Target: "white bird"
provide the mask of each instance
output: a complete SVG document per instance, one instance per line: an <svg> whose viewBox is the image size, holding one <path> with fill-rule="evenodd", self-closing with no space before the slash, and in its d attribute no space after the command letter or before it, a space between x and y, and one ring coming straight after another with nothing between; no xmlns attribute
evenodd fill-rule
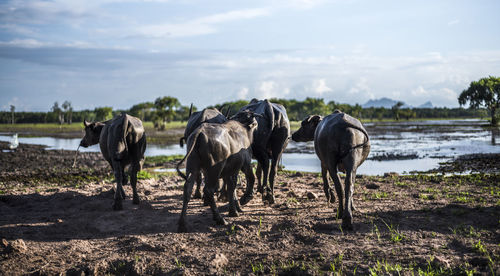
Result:
<svg viewBox="0 0 500 276"><path fill-rule="evenodd" d="M19 144L18 138L18 134L17 133L13 135L12 139L9 144L9 148L12 150L17 148Z"/></svg>

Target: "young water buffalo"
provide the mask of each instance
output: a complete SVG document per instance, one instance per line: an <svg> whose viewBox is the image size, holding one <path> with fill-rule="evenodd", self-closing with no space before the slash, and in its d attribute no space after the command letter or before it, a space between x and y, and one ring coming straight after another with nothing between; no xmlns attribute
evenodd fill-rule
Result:
<svg viewBox="0 0 500 276"><path fill-rule="evenodd" d="M208 108L192 113L192 104L189 111L189 118L185 129L184 136L180 138L179 144L183 148L184 142L189 135L203 123L223 123L227 121L226 116L221 113L218 109L214 108ZM195 193L193 197L196 198L201 198L201 173L198 179L196 179L196 188Z"/></svg>
<svg viewBox="0 0 500 276"><path fill-rule="evenodd" d="M124 171L125 166L129 165L129 172L131 185L133 190L133 204L139 204L140 200L136 190L137 178L137 172L141 170L144 159L144 154L146 147L146 135L141 120L135 117L123 113L108 121L102 122L95 122L89 123L84 120L85 131L85 135L80 142L80 146L87 147L99 143L101 151L104 157L109 163L114 171L115 179L117 184L114 197L113 210L123 210L122 201L125 197L125 193L122 186L128 181Z"/></svg>
<svg viewBox="0 0 500 276"><path fill-rule="evenodd" d="M300 129L291 136L294 141L302 142L314 140L315 151L321 162L321 169L324 186L324 191L328 201L334 202L335 198L328 181L328 171L334 180L335 188L339 201L338 216L342 218L342 228L352 230L352 213L351 208L355 210L352 198L356 173L357 168L362 164L369 154L370 148L369 136L359 120L339 111L335 111L334 113L324 117L313 115L302 121ZM346 174L345 187L345 206L344 208L343 189L338 173L338 169L345 169Z"/></svg>
<svg viewBox="0 0 500 276"><path fill-rule="evenodd" d="M263 116L256 118L258 122L257 130L254 133L254 138L252 146L253 156L258 162L257 173L258 185L258 189L262 194L263 200L272 204L275 200L274 195L274 180L276 173L278 164L283 152L287 145L290 134L290 127L287 115L286 110L282 105L269 102L267 99L261 101L253 99L249 104L241 108L239 112L243 112L247 109ZM253 194L250 194L242 199L241 204L245 204L251 200ZM269 171L269 161L271 158L271 166ZM263 178L260 177L263 172Z"/></svg>
<svg viewBox="0 0 500 276"><path fill-rule="evenodd" d="M206 198L211 208L213 215L213 219L220 225L226 224L225 220L220 214L217 208L214 198L214 193L218 187L219 178L223 178L224 182L227 183L227 193L229 200L229 216L238 216L238 211L241 211L235 192L236 184L239 171L242 170L245 174L247 179L248 187L253 187L254 178L251 166L251 160L252 152L251 145L254 131L257 126L257 123L252 112L239 113L234 119L221 124L205 123L198 128L188 137L187 141L188 151L185 157L181 160L177 166L177 171L186 181L184 185L183 202L183 206L178 225L178 232L186 232L187 230L185 219L188 203L190 199L194 182L199 176L203 172L205 179L204 197ZM186 176L179 170L179 166L186 159Z"/></svg>

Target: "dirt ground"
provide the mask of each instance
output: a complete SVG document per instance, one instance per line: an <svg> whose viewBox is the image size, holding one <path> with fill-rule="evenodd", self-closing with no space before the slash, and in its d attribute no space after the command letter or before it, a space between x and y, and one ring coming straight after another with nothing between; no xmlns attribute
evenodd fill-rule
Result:
<svg viewBox="0 0 500 276"><path fill-rule="evenodd" d="M354 199L357 210L354 214L354 231L342 231L340 220L335 219L336 204L327 205L318 174L283 171L277 175L275 191L277 203L271 206L263 204L258 193L238 217L227 217L226 202L217 203L230 225L215 226L210 210L198 199L191 199L187 217L190 233L176 233L181 206L183 181L174 172L142 177L138 186L142 202L134 206L129 196L124 202L124 211L112 211L113 185L109 167L97 153L81 153L76 168L71 168L75 151L45 151L43 147L23 144L14 152L6 152L6 142L0 144L0 275L104 275L177 275L218 274L342 275L365 274L442 275L500 274L500 175L499 156L491 157L484 163L492 167L489 174L443 175L418 174L407 176L391 174L381 177L359 176L356 181ZM130 197L132 188L128 185L124 188Z"/></svg>

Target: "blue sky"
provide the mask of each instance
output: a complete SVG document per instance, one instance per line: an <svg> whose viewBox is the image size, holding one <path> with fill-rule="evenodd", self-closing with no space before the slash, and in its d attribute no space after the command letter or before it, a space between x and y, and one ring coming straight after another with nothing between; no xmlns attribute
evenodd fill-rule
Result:
<svg viewBox="0 0 500 276"><path fill-rule="evenodd" d="M152 101L160 96L175 96L185 105L192 103L199 107L239 99L281 97L301 100L307 97L317 97L344 103L364 103L370 99L387 97L417 106L429 100L436 106L457 107L457 95L473 80L490 75L500 76L500 1L380 1L272 0L262 1L144 0L46 0L42 1L2 0L0 4L0 110L7 110L12 103L18 111L48 111L54 102L69 100L76 110L106 106L128 108L139 102Z"/></svg>

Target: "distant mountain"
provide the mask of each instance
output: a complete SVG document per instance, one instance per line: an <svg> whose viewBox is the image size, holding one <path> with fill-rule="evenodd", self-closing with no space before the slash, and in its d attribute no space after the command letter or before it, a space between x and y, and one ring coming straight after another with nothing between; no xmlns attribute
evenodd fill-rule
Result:
<svg viewBox="0 0 500 276"><path fill-rule="evenodd" d="M371 98L369 101L362 105L363 108L378 107L390 108L396 104L397 104L398 101L387 98L383 97L385 98L371 100Z"/></svg>
<svg viewBox="0 0 500 276"><path fill-rule="evenodd" d="M364 108L377 107L383 107L389 109L391 108L398 103L398 101L390 99L391 98L382 97L384 98L370 100L361 106ZM428 101L427 102L421 105L416 107L417 108L433 108L432 102ZM413 108L413 106L407 105L407 104L403 102L403 106L400 108Z"/></svg>
<svg viewBox="0 0 500 276"><path fill-rule="evenodd" d="M427 101L427 102L423 104L418 106L417 108L433 108L433 106L431 102L429 101Z"/></svg>

